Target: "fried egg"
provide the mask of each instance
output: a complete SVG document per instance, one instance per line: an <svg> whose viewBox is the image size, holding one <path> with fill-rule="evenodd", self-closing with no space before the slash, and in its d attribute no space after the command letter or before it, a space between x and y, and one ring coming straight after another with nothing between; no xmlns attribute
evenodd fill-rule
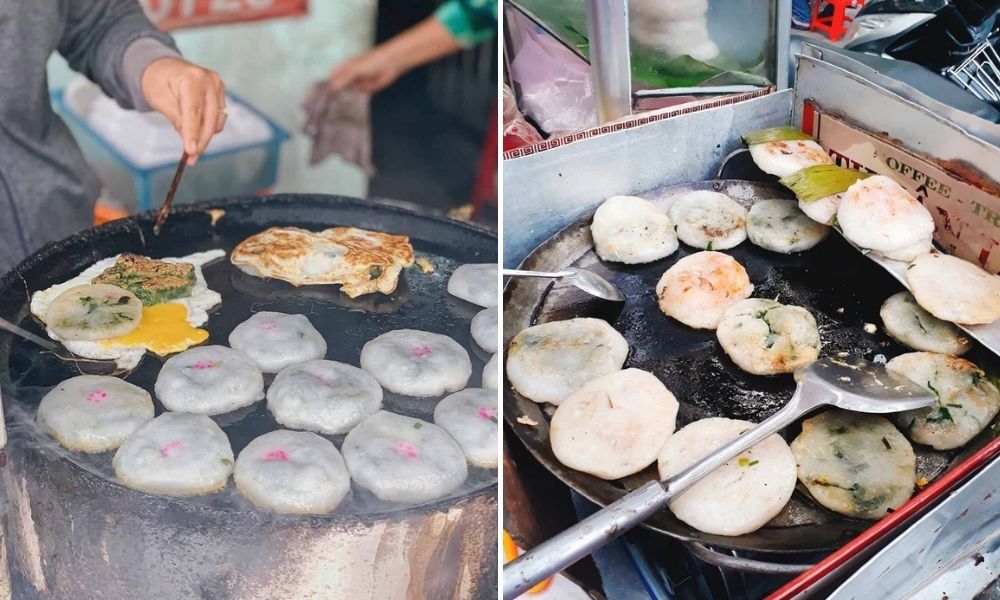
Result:
<svg viewBox="0 0 1000 600"><path fill-rule="evenodd" d="M195 268L195 282L191 295L151 306L143 306L139 325L124 335L98 340L64 340L47 325L47 334L54 340L61 342L71 352L82 357L100 360L113 360L120 369L134 369L147 351L163 356L182 351L207 339L209 333L199 327L207 322L209 310L221 302L221 295L208 287L202 271L203 265L225 256L225 251L217 249L180 257L162 258L166 262L193 264ZM74 278L33 293L29 307L32 314L44 322L49 307L56 298L71 288L87 284L117 262L117 255L97 261Z"/></svg>

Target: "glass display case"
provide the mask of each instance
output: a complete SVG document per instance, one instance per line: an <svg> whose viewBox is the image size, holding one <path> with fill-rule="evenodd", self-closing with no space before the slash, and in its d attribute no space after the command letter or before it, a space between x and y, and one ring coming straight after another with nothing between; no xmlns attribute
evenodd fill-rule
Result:
<svg viewBox="0 0 1000 600"><path fill-rule="evenodd" d="M772 86L780 89L787 86L788 63L787 54L790 19L787 6L776 0L620 0L602 4L627 11L627 45L632 113ZM592 127L601 121L595 109L601 85L620 85L621 80L596 83L590 65L593 55L588 15L597 3L586 0L508 0L505 4L505 56L508 79L521 101L521 107L551 136ZM603 45L614 45L621 40L602 40Z"/></svg>

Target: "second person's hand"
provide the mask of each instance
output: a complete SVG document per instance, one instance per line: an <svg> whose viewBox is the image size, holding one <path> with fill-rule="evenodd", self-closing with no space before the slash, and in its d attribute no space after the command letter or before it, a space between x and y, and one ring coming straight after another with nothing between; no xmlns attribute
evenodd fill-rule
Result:
<svg viewBox="0 0 1000 600"><path fill-rule="evenodd" d="M329 79L329 86L332 91L339 91L349 88L354 88L369 94L373 94L392 84L401 74L398 62L383 48L376 48L350 58L332 70Z"/></svg>
<svg viewBox="0 0 1000 600"><path fill-rule="evenodd" d="M209 143L214 134L222 131L226 118L226 101L224 84L217 73L177 58L161 58L149 64L141 76L141 88L144 96L151 107L165 116L181 136L184 150L189 155L188 164L193 166Z"/></svg>

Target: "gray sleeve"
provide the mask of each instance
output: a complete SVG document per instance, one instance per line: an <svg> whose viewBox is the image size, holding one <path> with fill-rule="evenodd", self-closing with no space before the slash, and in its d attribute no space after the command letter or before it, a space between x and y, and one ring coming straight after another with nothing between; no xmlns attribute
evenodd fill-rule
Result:
<svg viewBox="0 0 1000 600"><path fill-rule="evenodd" d="M92 0L87 2L71 1L64 2L66 21L58 49L73 69L82 73L101 87L103 91L125 108L150 109L141 93L139 81L143 70L154 60L167 56L178 56L173 40L169 35L156 29L148 20L137 0Z"/></svg>

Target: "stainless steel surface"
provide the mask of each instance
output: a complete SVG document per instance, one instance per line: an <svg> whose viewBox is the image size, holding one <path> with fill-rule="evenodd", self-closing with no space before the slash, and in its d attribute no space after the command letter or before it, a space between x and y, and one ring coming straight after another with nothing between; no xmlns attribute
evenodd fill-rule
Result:
<svg viewBox="0 0 1000 600"><path fill-rule="evenodd" d="M967 325L955 324L994 353L1000 355L1000 320L989 324L977 325ZM892 260L877 256L873 253L866 253L866 256L881 266L894 277L904 286L909 288L906 276L907 263Z"/></svg>
<svg viewBox="0 0 1000 600"><path fill-rule="evenodd" d="M925 600L998 598L998 578L1000 574L1000 512L997 508L1000 497L1000 461L993 461L897 537L869 561L858 568L828 599L843 600L868 598Z"/></svg>
<svg viewBox="0 0 1000 600"><path fill-rule="evenodd" d="M689 95L717 95L743 93L755 91L762 88L762 86L737 84L737 85L705 86L683 87L677 87L661 89L647 89L635 91L633 95L637 98L650 98Z"/></svg>
<svg viewBox="0 0 1000 600"><path fill-rule="evenodd" d="M628 19L628 0L587 0L589 56L597 102L597 116L600 123L610 122L631 115L631 96L632 90Z"/></svg>
<svg viewBox="0 0 1000 600"><path fill-rule="evenodd" d="M778 90L788 89L791 85L789 74L789 60L792 13L792 3L782 0L771 3L774 8L773 35L772 47L775 48L773 54L774 65L767 65L773 68L775 85ZM768 57L773 55L770 51Z"/></svg>
<svg viewBox="0 0 1000 600"><path fill-rule="evenodd" d="M942 116L910 99L879 86L862 76L810 56L799 56L796 79L793 124L802 123L803 101L807 100L829 113L844 115L854 125L871 132L890 132L895 144L928 154L932 159L958 162L996 178L996 165L1000 164L1000 148L992 143L1000 143L1000 125L984 123L979 131L974 131L954 120ZM990 135L989 142L980 136L984 133Z"/></svg>
<svg viewBox="0 0 1000 600"><path fill-rule="evenodd" d="M510 600L516 598L544 579L559 572L639 524L643 520L664 507L670 498L668 490L661 482L651 481L642 487L523 554L503 567L503 599Z"/></svg>
<svg viewBox="0 0 1000 600"><path fill-rule="evenodd" d="M643 521L707 475L744 451L783 429L800 417L824 405L830 405L849 411L882 414L917 409L935 403L935 398L927 390L908 381L894 377L886 370L863 359L851 357L821 359L795 371L797 387L788 403L771 416L664 482L650 482L602 510L528 551L504 567L504 598L514 598L546 578L567 567Z"/></svg>
<svg viewBox="0 0 1000 600"><path fill-rule="evenodd" d="M743 147L740 136L744 131L789 124L793 98L792 91L782 91L753 100L692 113L594 137L519 158L504 161L504 266L515 267L538 245L612 195L635 194L666 185L712 178L720 161L732 150Z"/></svg>
<svg viewBox="0 0 1000 600"><path fill-rule="evenodd" d="M615 286L604 278L590 271L576 268L569 268L558 272L545 272L510 269L503 269L503 276L513 276L562 279L570 283L585 292L596 297L621 303L625 298Z"/></svg>
<svg viewBox="0 0 1000 600"><path fill-rule="evenodd" d="M796 52L857 75L891 95L925 108L937 119L944 119L973 135L994 144L1000 144L1000 111L995 107L972 96L939 75L923 67L904 61L898 61L842 49L823 41L796 34L792 42ZM840 75L831 75L831 79L836 80ZM851 115L850 110L845 110L844 115Z"/></svg>

